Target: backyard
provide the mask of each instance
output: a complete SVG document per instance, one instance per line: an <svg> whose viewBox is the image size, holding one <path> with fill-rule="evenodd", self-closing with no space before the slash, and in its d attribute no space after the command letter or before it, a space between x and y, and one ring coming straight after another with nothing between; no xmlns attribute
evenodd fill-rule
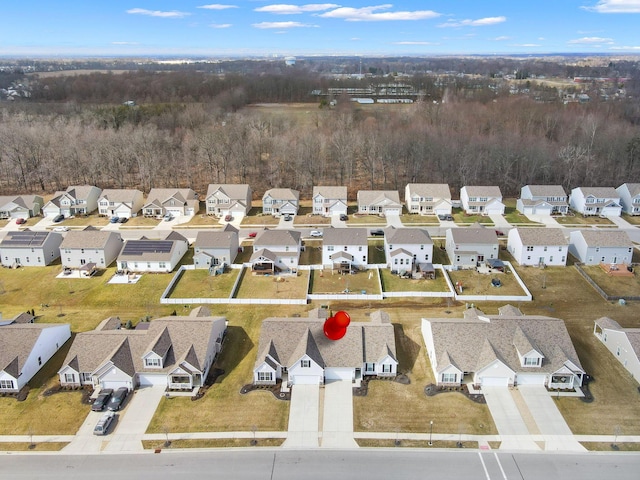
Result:
<svg viewBox="0 0 640 480"><path fill-rule="evenodd" d="M229 298L232 292L233 286L241 270L227 268L224 273L216 276L209 275L208 269L185 270L169 296L171 298Z"/></svg>
<svg viewBox="0 0 640 480"><path fill-rule="evenodd" d="M518 283L514 275L509 273L501 273L483 274L479 273L475 270L458 270L448 272L450 278L453 286L462 285L462 292L457 291L458 294L467 295L497 295L501 296L524 295L526 294ZM492 279L499 279L502 286L496 287L492 285Z"/></svg>
<svg viewBox="0 0 640 480"><path fill-rule="evenodd" d="M380 290L377 270L372 269L363 271L353 274L342 275L329 269L312 270L311 289L311 294L363 293L370 294L381 294Z"/></svg>
<svg viewBox="0 0 640 480"><path fill-rule="evenodd" d="M435 269L435 279L421 279L417 280L400 278L398 275L391 274L389 269L384 268L379 271L382 279L383 290L387 292L416 292L420 291L431 292L450 292L441 269Z"/></svg>
<svg viewBox="0 0 640 480"><path fill-rule="evenodd" d="M306 299L308 279L309 274L308 271L301 271L296 275L291 276L289 275L276 276L272 275L253 275L250 269L244 268L243 275L234 298L245 299L262 299L266 298L273 299Z"/></svg>
<svg viewBox="0 0 640 480"><path fill-rule="evenodd" d="M640 296L640 278L636 272L631 276L618 276L610 275L603 271L599 265L588 266L584 265L580 267L592 280L610 296Z"/></svg>

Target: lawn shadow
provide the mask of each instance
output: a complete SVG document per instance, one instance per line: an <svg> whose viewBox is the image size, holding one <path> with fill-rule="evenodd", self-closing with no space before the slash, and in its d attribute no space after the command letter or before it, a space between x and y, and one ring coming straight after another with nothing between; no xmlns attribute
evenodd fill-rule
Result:
<svg viewBox="0 0 640 480"><path fill-rule="evenodd" d="M254 343L243 328L239 326L228 326L221 354L216 362L217 367L224 370L225 374L220 377L219 382L223 382L227 375L235 369L254 347Z"/></svg>
<svg viewBox="0 0 640 480"><path fill-rule="evenodd" d="M28 383L28 386L34 390L43 386L54 377L62 366L64 360L72 344L76 334L72 332L71 336L45 364L31 379Z"/></svg>
<svg viewBox="0 0 640 480"><path fill-rule="evenodd" d="M397 359L399 363L398 372L410 373L417 360L421 350L421 346L410 338L405 334L403 325L394 323L393 325L396 344Z"/></svg>

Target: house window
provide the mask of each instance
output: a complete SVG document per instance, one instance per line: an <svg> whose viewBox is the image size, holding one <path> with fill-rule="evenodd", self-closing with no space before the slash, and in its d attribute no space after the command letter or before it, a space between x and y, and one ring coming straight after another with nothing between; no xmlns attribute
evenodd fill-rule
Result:
<svg viewBox="0 0 640 480"><path fill-rule="evenodd" d="M601 262L605 262L605 258L603 255L601 258Z"/></svg>
<svg viewBox="0 0 640 480"><path fill-rule="evenodd" d="M424 245L420 245L420 250L424 250Z"/></svg>
<svg viewBox="0 0 640 480"><path fill-rule="evenodd" d="M616 355L619 356L620 356L621 352L621 351L620 347L617 347L616 351Z"/></svg>
<svg viewBox="0 0 640 480"><path fill-rule="evenodd" d="M146 358L145 361L145 366L148 367L162 367L162 363L160 358Z"/></svg>
<svg viewBox="0 0 640 480"><path fill-rule="evenodd" d="M311 367L311 363L310 360L306 359L302 359L304 360L301 360L301 367L304 368L309 368Z"/></svg>
<svg viewBox="0 0 640 480"><path fill-rule="evenodd" d="M530 252L533 251L533 246L527 246L526 249L526 251Z"/></svg>
<svg viewBox="0 0 640 480"><path fill-rule="evenodd" d="M368 373L375 372L375 363L365 363L365 373Z"/></svg>
<svg viewBox="0 0 640 480"><path fill-rule="evenodd" d="M334 251L334 246L330 245L328 246L327 247L327 251L331 252Z"/></svg>
<svg viewBox="0 0 640 480"><path fill-rule="evenodd" d="M13 380L0 380L0 389L14 389L14 387Z"/></svg>
<svg viewBox="0 0 640 480"><path fill-rule="evenodd" d="M85 372L84 373L80 373L81 382L83 383L88 382L91 380L91 373Z"/></svg>
<svg viewBox="0 0 640 480"><path fill-rule="evenodd" d="M72 373L66 373L64 376L65 382L68 383L74 383L75 381L75 375Z"/></svg>
<svg viewBox="0 0 640 480"><path fill-rule="evenodd" d="M539 365L539 361L540 359L536 357L525 357L524 360L524 366L537 366Z"/></svg>
<svg viewBox="0 0 640 480"><path fill-rule="evenodd" d="M166 263L164 262L159 262L159 268L163 269L166 268Z"/></svg>
<svg viewBox="0 0 640 480"><path fill-rule="evenodd" d="M397 266L398 262L398 259L396 259L398 258L394 259L394 264L396 264Z"/></svg>
<svg viewBox="0 0 640 480"><path fill-rule="evenodd" d="M383 364L382 367L382 372L385 373L392 373L392 365L390 364Z"/></svg>
<svg viewBox="0 0 640 480"><path fill-rule="evenodd" d="M361 252L363 247L361 245L358 249L359 252Z"/></svg>
<svg viewBox="0 0 640 480"><path fill-rule="evenodd" d="M455 373L443 373L442 376L442 382L445 383L456 383L457 381L457 374Z"/></svg>
<svg viewBox="0 0 640 480"><path fill-rule="evenodd" d="M271 372L258 372L258 381L264 382L267 381L272 381L272 377L273 373Z"/></svg>
<svg viewBox="0 0 640 480"><path fill-rule="evenodd" d="M39 355L38 360L38 365L41 366L42 364L42 359Z"/></svg>
<svg viewBox="0 0 640 480"><path fill-rule="evenodd" d="M547 246L544 246L544 249L543 249L546 253L547 249Z"/></svg>

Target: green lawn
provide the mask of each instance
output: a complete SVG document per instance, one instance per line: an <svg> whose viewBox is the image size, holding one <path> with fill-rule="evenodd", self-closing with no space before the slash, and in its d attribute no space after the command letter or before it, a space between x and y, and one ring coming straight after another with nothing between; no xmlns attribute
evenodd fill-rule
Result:
<svg viewBox="0 0 640 480"><path fill-rule="evenodd" d="M376 270L367 270L348 275L343 275L336 273L332 273L331 269L326 269L322 270L312 270L312 282L311 293L316 294L332 294L345 292L347 290L352 293L360 293L364 290L368 294L381 294L378 282L378 275Z"/></svg>
<svg viewBox="0 0 640 480"><path fill-rule="evenodd" d="M515 205L515 199L510 199L512 202L505 200L505 212L504 216L505 220L511 224L538 224L538 222L533 222L526 216L517 211Z"/></svg>
<svg viewBox="0 0 640 480"><path fill-rule="evenodd" d="M369 240L368 245L368 264L382 264L386 263L386 256L384 250L384 240L379 239L375 240Z"/></svg>
<svg viewBox="0 0 640 480"><path fill-rule="evenodd" d="M306 240L302 242L305 248L301 253L299 261L300 265L320 265L322 262L322 242L319 240Z"/></svg>
<svg viewBox="0 0 640 480"><path fill-rule="evenodd" d="M581 266L582 270L604 290L608 295L615 296L640 296L640 279L638 273L634 271L634 275L630 277L624 276L611 276L604 272L598 264L593 266Z"/></svg>
<svg viewBox="0 0 640 480"><path fill-rule="evenodd" d="M390 270L385 268L380 270L380 274L382 279L383 290L390 292L424 291L433 292L449 292L447 284L441 270L436 269L436 277L434 280L424 279L416 280L400 278L398 275L391 274Z"/></svg>
<svg viewBox="0 0 640 480"><path fill-rule="evenodd" d="M406 225L433 225L437 226L440 223L436 215L430 215L408 214L403 214L400 218L401 222Z"/></svg>
<svg viewBox="0 0 640 480"><path fill-rule="evenodd" d="M494 224L490 217L481 215L469 215L465 213L460 209L453 209L452 215L454 219L455 223L462 224L470 224L479 223L485 225L494 225Z"/></svg>
<svg viewBox="0 0 640 480"><path fill-rule="evenodd" d="M244 269L244 273L237 291L235 298L250 298L255 299L260 298L283 299L297 299L306 298L308 277L308 271L300 271L297 276L254 275L249 269Z"/></svg>
<svg viewBox="0 0 640 480"><path fill-rule="evenodd" d="M248 215L244 217L241 223L242 226L250 226L254 225L259 226L263 225L268 226L273 226L278 225L280 219L270 215L262 215L262 207L252 207Z"/></svg>
<svg viewBox="0 0 640 480"><path fill-rule="evenodd" d="M553 217L559 224L564 225L598 225L609 226L616 225L607 218L602 218L598 216L585 216L581 214L576 213L572 215L562 216L555 216Z"/></svg>
<svg viewBox="0 0 640 480"><path fill-rule="evenodd" d="M237 269L228 269L221 275L213 276L209 275L208 269L185 270L170 295L171 298L226 298L230 297L234 283L241 270Z"/></svg>

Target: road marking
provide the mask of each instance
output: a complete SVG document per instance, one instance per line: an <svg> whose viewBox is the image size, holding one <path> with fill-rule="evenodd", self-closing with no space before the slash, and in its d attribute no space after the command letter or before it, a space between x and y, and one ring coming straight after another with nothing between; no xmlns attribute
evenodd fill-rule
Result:
<svg viewBox="0 0 640 480"><path fill-rule="evenodd" d="M490 477L484 461L480 452L478 452L479 457L487 480L491 480L491 477Z"/></svg>
<svg viewBox="0 0 640 480"><path fill-rule="evenodd" d="M494 456L502 474L502 476L504 480L507 480L507 477L505 473L497 455L497 452L494 452Z"/></svg>

